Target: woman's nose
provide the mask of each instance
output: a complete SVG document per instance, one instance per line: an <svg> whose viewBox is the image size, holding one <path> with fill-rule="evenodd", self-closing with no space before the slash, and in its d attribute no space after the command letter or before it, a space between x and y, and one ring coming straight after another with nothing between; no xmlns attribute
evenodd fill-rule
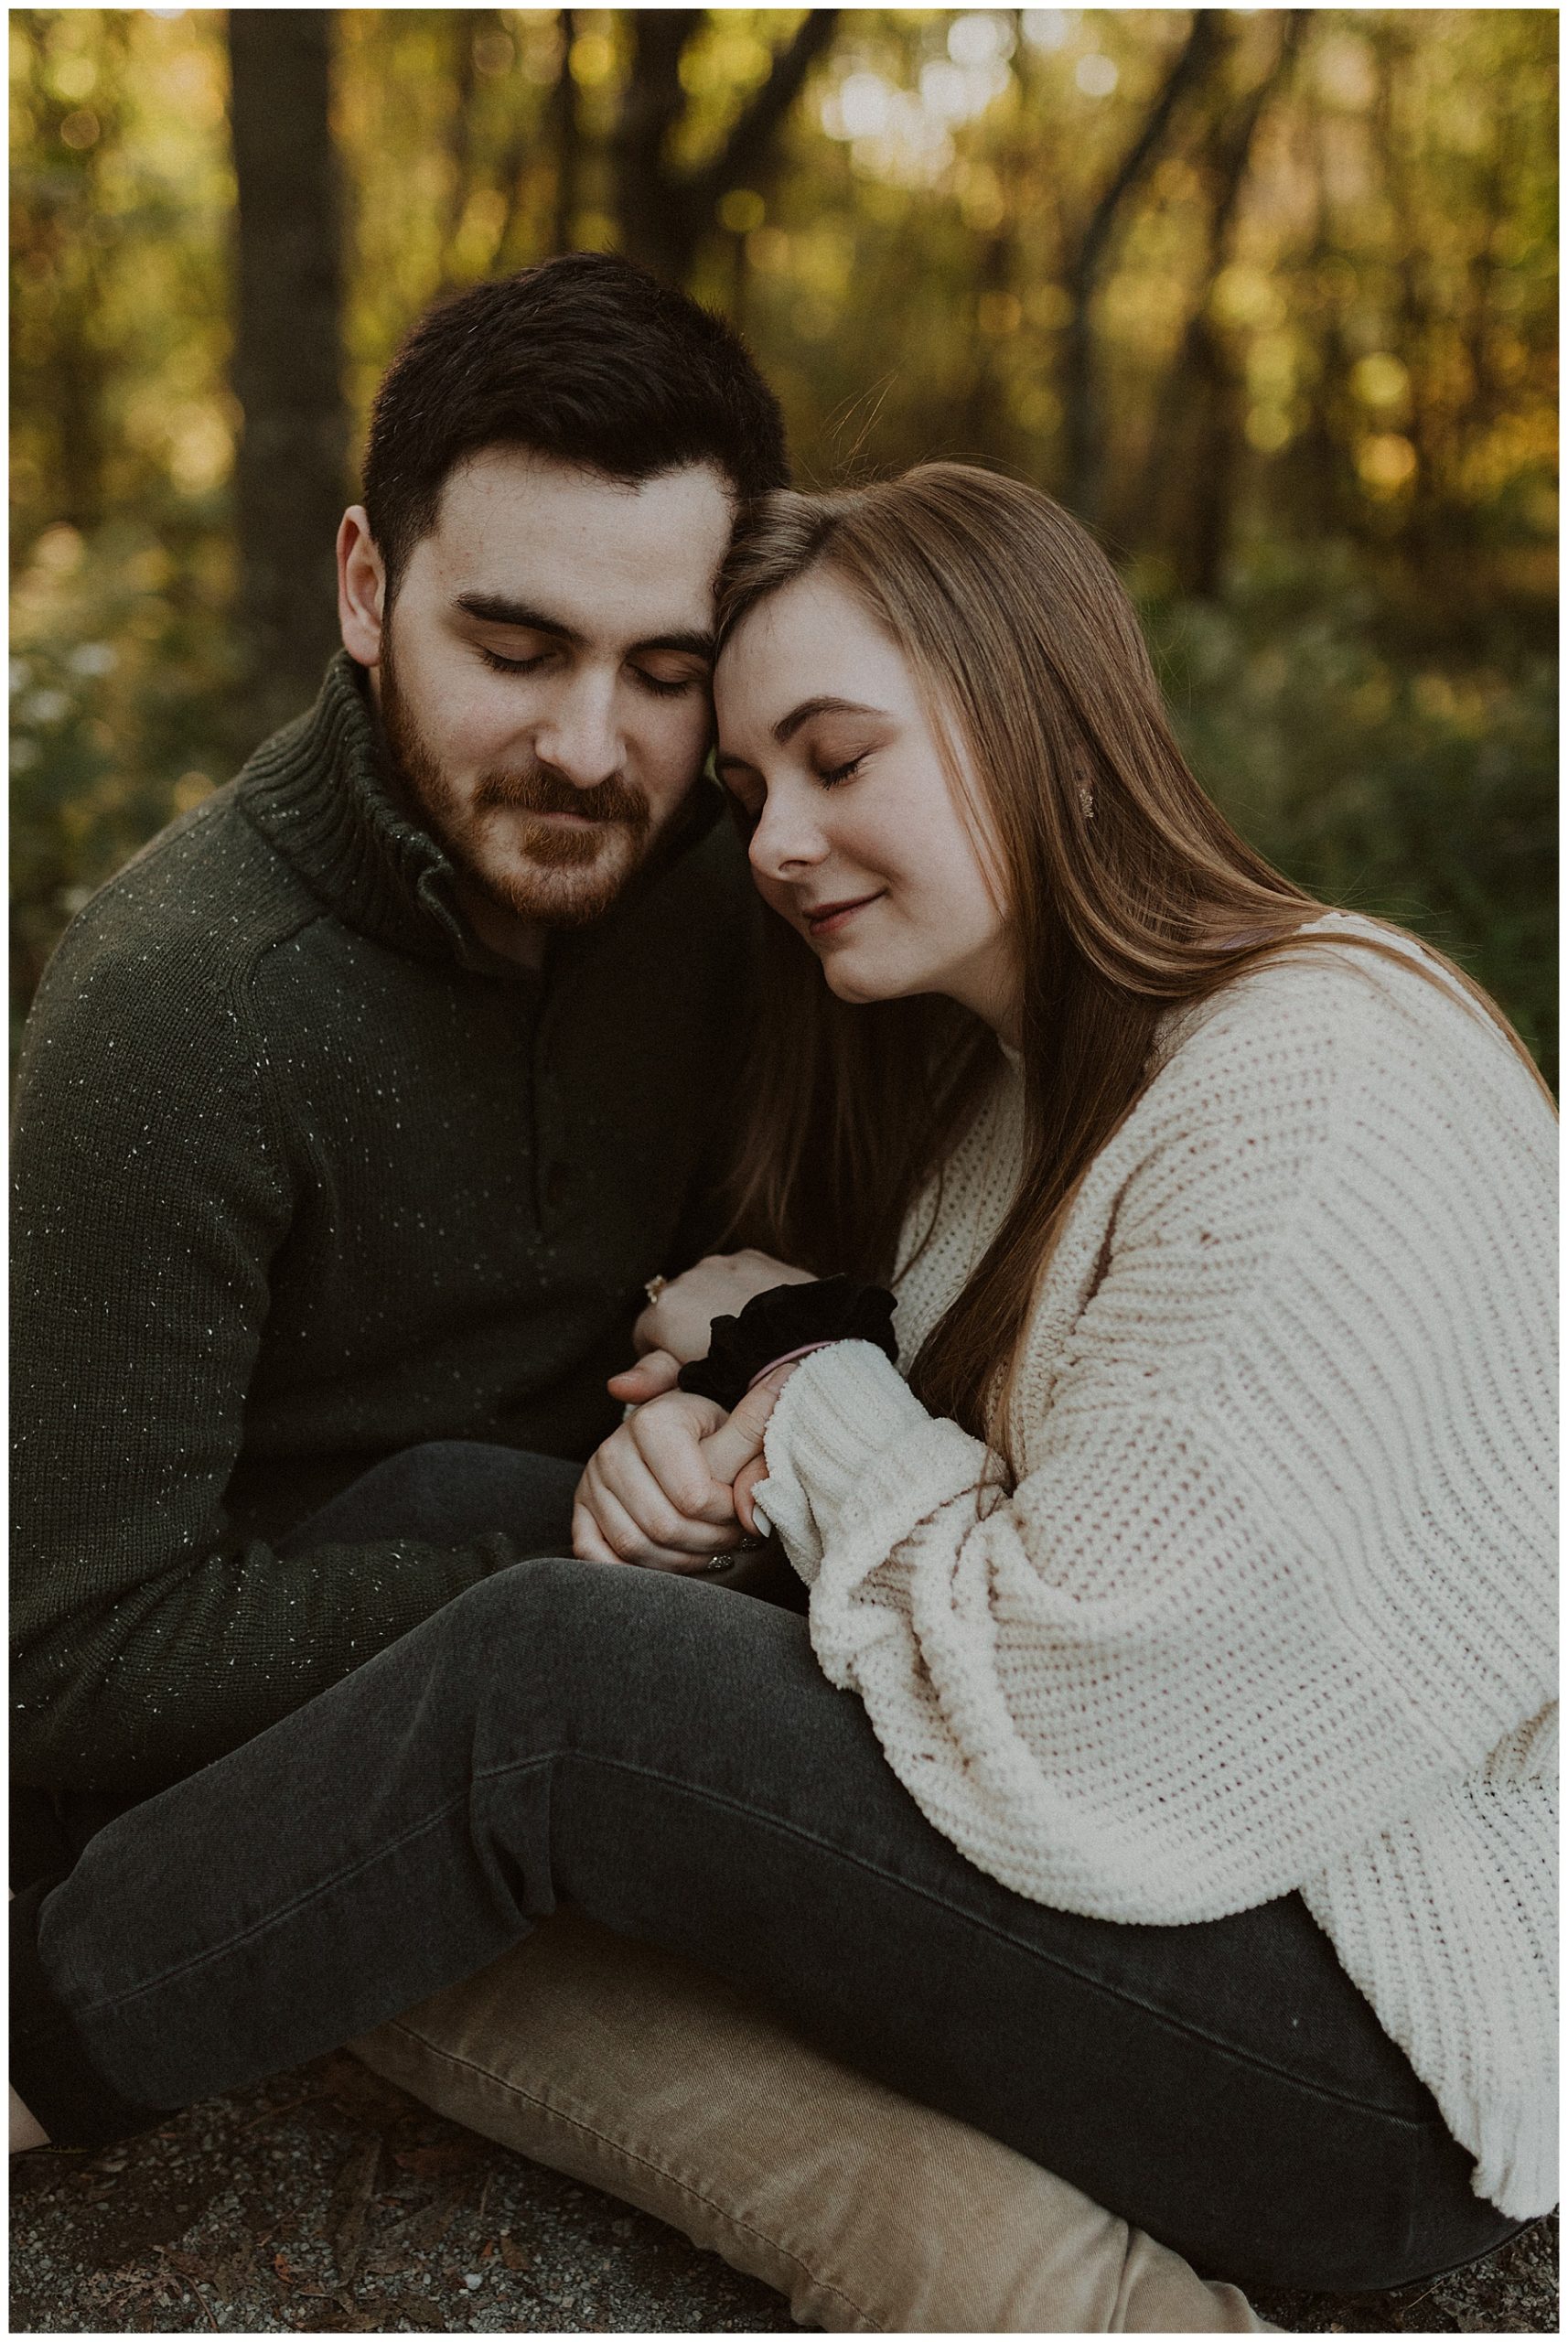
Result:
<svg viewBox="0 0 1568 2342"><path fill-rule="evenodd" d="M789 792L770 791L749 844L749 861L757 876L785 880L822 862L827 852L827 843L810 811Z"/></svg>
<svg viewBox="0 0 1568 2342"><path fill-rule="evenodd" d="M533 736L538 757L579 788L589 789L619 771L624 759L624 744L617 719L615 677L584 674L562 682Z"/></svg>

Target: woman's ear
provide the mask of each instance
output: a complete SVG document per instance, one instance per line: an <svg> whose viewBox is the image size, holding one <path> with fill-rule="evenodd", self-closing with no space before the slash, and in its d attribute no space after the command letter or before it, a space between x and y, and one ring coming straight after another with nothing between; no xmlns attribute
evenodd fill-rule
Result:
<svg viewBox="0 0 1568 2342"><path fill-rule="evenodd" d="M375 671L381 660L386 580L384 564L372 537L365 508L356 505L345 511L337 540L339 624L344 647L360 664Z"/></svg>

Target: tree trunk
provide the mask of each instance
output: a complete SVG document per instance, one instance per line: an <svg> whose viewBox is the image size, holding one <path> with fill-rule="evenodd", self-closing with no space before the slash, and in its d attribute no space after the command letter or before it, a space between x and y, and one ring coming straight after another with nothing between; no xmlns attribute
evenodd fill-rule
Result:
<svg viewBox="0 0 1568 2342"><path fill-rule="evenodd" d="M474 156L474 103L477 77L475 42L487 23L499 24L500 12L452 9L446 27L450 45L452 95L446 141L448 174L439 235L439 281L444 292L456 287L455 249L475 186Z"/></svg>
<svg viewBox="0 0 1568 2342"><path fill-rule="evenodd" d="M691 276L700 242L714 224L714 208L723 194L738 186L757 187L772 174L779 133L811 67L832 44L840 13L834 9L809 10L794 35L775 55L767 79L746 103L717 156L697 171L682 171L669 159L671 135L686 107L680 66L686 48L703 27L704 10L639 9L632 15L633 57L615 140L615 185L619 236L623 252L671 284L682 286Z"/></svg>
<svg viewBox="0 0 1568 2342"><path fill-rule="evenodd" d="M551 251L557 254L575 250L575 225L579 204L581 158L581 120L570 57L576 32L575 10L565 8L557 11L560 32L560 59L556 81L552 91L550 109L554 165L554 184Z"/></svg>
<svg viewBox="0 0 1568 2342"><path fill-rule="evenodd" d="M1102 436L1093 329L1093 306L1113 236L1130 200L1145 182L1164 147L1179 104L1208 73L1219 39L1213 11L1195 10L1187 39L1156 92L1125 155L1090 211L1067 268L1065 287L1072 306L1064 339L1063 403L1068 471L1065 500L1087 521L1097 520L1101 497Z"/></svg>
<svg viewBox="0 0 1568 2342"><path fill-rule="evenodd" d="M243 717L252 737L299 712L316 694L326 661L338 644L333 543L348 489L348 421L341 380L342 274L338 170L329 122L330 12L235 9L227 19L231 73L231 115L238 198L237 302L232 384L244 415L237 467L241 620L250 670Z"/></svg>
<svg viewBox="0 0 1568 2342"><path fill-rule="evenodd" d="M1219 591L1231 538L1243 424L1242 385L1232 340L1214 313L1215 288L1232 254L1237 215L1259 128L1292 69L1305 27L1301 10L1287 13L1274 59L1245 100L1221 90L1197 161L1208 204L1204 263L1188 318L1160 408L1144 477L1144 510L1160 513L1177 585L1184 593L1208 599Z"/></svg>
<svg viewBox="0 0 1568 2342"><path fill-rule="evenodd" d="M669 165L670 136L686 104L679 73L682 53L703 22L703 11L639 9L632 17L633 61L622 99L615 145L615 177L621 246L628 256L674 285L685 282L702 224L693 214L691 187Z"/></svg>
<svg viewBox="0 0 1568 2342"><path fill-rule="evenodd" d="M59 94L53 78L59 12L20 9L12 15L13 37L20 50L16 98L32 114L33 138L17 138L18 167L13 180L12 260L27 272L25 287L13 300L13 413L32 420L46 457L47 489L37 503L52 518L89 533L103 521L106 510L107 400L121 361L102 332L104 257L102 172L121 135L121 101L128 15L110 10L100 16L102 70L91 112L96 128L84 143L66 141L62 128L78 111L75 100ZM48 332L39 332L31 321L48 303ZM37 167L39 153L49 157L47 170Z"/></svg>
<svg viewBox="0 0 1568 2342"><path fill-rule="evenodd" d="M1432 414L1429 368L1434 306L1428 285L1428 257L1423 246L1406 134L1410 41L1402 27L1383 27L1373 48L1377 61L1377 91L1372 117L1387 199L1398 239L1393 273L1395 292L1391 345L1406 368L1410 387L1402 430L1414 453L1416 463L1400 532L1407 556L1416 565L1436 562L1443 551L1444 500L1437 472L1438 443Z"/></svg>

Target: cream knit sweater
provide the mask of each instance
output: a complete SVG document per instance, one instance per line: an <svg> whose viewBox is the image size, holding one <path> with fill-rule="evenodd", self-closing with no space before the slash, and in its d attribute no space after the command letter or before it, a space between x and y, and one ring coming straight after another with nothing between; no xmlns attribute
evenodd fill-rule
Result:
<svg viewBox="0 0 1568 2342"><path fill-rule="evenodd" d="M1317 952L1264 967L1165 1027L1155 1078L1085 1180L1036 1298L1011 1413L1017 1484L974 1438L927 1413L873 1346L841 1343L801 1364L769 1423L762 1501L811 1592L811 1640L828 1678L862 1697L890 1764L934 1825L980 1867L1029 1898L1112 1921L1208 1921L1296 1888L1477 2164L1476 2190L1518 2218L1555 2202L1554 2035L1553 1117L1506 1042L1456 994L1335 940L1337 914ZM1004 1065L986 1108L906 1228L897 1327L906 1363L976 1262L1009 1202L1021 1162L1022 1080Z"/></svg>

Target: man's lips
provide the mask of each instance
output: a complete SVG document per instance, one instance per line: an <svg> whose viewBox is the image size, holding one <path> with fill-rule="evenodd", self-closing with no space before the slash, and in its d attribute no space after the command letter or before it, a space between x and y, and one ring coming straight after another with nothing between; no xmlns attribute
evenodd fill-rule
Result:
<svg viewBox="0 0 1568 2342"><path fill-rule="evenodd" d="M855 912L881 897L883 890L876 890L863 897L849 898L814 907L803 907L802 912L810 935L814 939L838 931Z"/></svg>

